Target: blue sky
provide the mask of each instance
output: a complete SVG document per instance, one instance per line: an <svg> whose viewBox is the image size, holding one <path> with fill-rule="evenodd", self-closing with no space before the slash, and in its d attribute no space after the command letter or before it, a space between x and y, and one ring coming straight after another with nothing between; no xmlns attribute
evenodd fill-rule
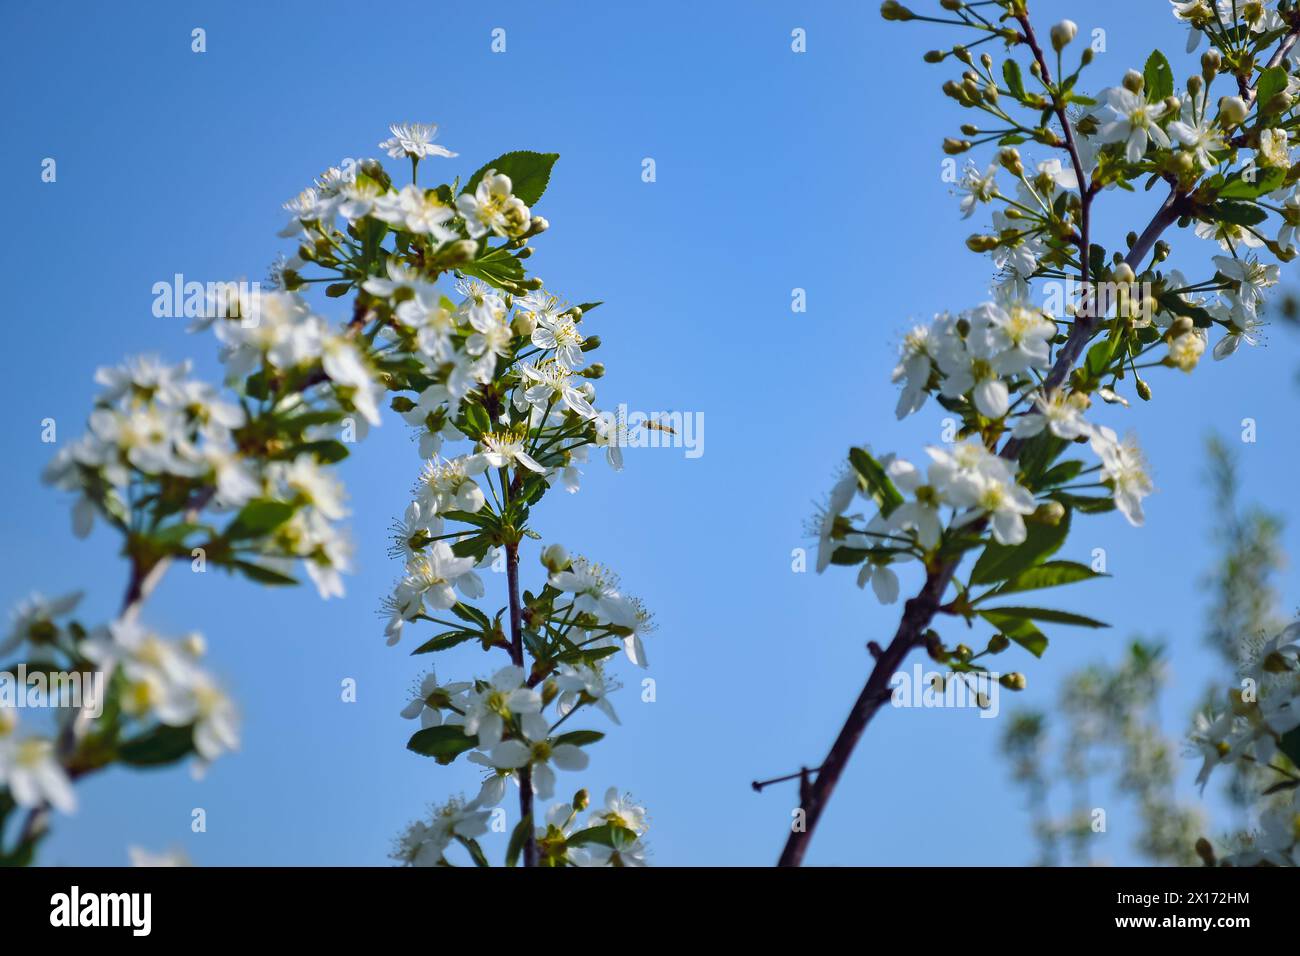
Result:
<svg viewBox="0 0 1300 956"><path fill-rule="evenodd" d="M704 413L705 455L694 460L672 449L632 450L622 475L593 462L581 495L551 497L534 515L543 536L615 566L660 622L648 648L657 701L641 703L636 672L616 702L624 721L561 788L621 786L650 806L654 863L764 865L776 860L795 798L792 786L754 795L748 781L819 761L867 674L866 640L892 634L900 607L881 607L845 573L792 574L791 549L809 545L803 527L851 442L914 456L938 437L940 410L894 421L893 352L908 322L981 302L991 277L988 262L970 254L937 146L966 117L937 90L949 71L921 63L922 51L954 41L940 26L884 24L872 3L552 3L384 3L359 10L343 3L4 5L0 23L14 42L0 66L5 89L0 167L11 185L1 250L12 284L0 423L0 601L85 587L88 623L114 613L125 570L107 531L78 542L70 533L66 500L37 482L52 449L39 441L41 419L55 417L62 441L78 435L94 393L93 369L135 352L156 352L218 378L214 343L150 312L155 281L259 278L285 243L281 205L328 165L375 153L390 121L436 122L460 159L441 161L446 180L512 148L562 154L539 210L553 224L530 263L552 289L607 304L590 318L605 343L601 404ZM376 606L399 568L386 555L388 523L400 513L420 463L404 425L390 419L341 468L351 494L358 569L344 600L322 603L311 589L263 590L219 575L173 570L145 614L164 634L199 629L245 716L244 748L196 784L182 768L148 774L113 772L80 785L81 812L56 821L45 863L123 864L127 845L184 847L198 864L384 864L392 836L430 802L478 788L473 767L442 768L403 749L412 726L397 714L426 661L385 646ZM1059 599L1117 624L1108 632L1055 631L1043 662L1015 649L1002 662L1029 675L1024 704L1050 706L1059 676L1090 659L1117 659L1132 633L1169 641L1175 685L1164 712L1177 730L1214 668L1200 641L1206 597L1198 578L1211 560L1202 440L1211 430L1235 437L1245 416L1258 420L1258 442L1239 446L1248 496L1286 512L1278 477L1295 474L1295 338L1276 326L1267 345L1185 376L1153 378L1157 401L1109 420L1141 436L1159 485L1141 530L1112 515L1080 520L1063 556L1084 560L1104 546L1113 575ZM809 863L1016 864L1032 859L1028 827L996 747L1002 723L963 712L884 710L868 732L813 843ZM1044 29L1063 14L1108 33L1092 87L1115 83L1159 42L1183 74L1183 32L1161 3L1034 3ZM1097 239L1113 247L1149 217L1157 196L1104 195ZM1116 801L1096 856L1131 863L1126 812ZM438 661L444 679L488 671L496 662L459 649ZM1218 250L1181 233L1179 262L1196 267ZM340 703L340 680L357 680L358 702ZM192 808L207 810L208 832L190 833ZM42 158L57 159L57 183L41 183ZM192 28L207 30L207 53L190 52ZM807 290L807 313L791 313L793 288ZM506 29L507 53L490 52L494 27ZM790 51L795 27L807 30L807 53ZM1292 522L1285 544L1300 555L1300 523ZM643 158L656 160L657 182L641 181Z"/></svg>

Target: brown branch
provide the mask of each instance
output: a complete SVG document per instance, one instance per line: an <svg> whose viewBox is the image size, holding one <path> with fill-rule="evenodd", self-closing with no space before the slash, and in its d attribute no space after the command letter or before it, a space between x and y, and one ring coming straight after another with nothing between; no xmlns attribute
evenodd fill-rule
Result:
<svg viewBox="0 0 1300 956"><path fill-rule="evenodd" d="M510 657L515 666L524 668L524 648L522 634L522 613L518 570L519 554L518 541L506 543L506 566L509 595L510 636ZM530 766L525 766L519 770L520 793L519 797L521 820L531 821L533 814L533 792ZM525 867L535 867L537 863L537 847L532 823L529 822L522 855Z"/></svg>
<svg viewBox="0 0 1300 956"><path fill-rule="evenodd" d="M948 560L928 569L926 580L917 596L907 601L898 628L888 647L881 651L877 645L871 648L876 664L811 785L807 785L807 773L801 772L802 827L794 826L777 865L800 866L817 824L865 728L890 695L888 685L893 674L912 649L925 643L924 637L955 573L958 561ZM1075 170L1082 203L1079 241L1080 271L1086 291L1089 275L1089 238L1091 201L1097 192L1095 183L1087 183L1072 129L1062 105L1054 110L1063 127L1065 145ZM1187 196L1175 185L1123 260L1137 271L1162 233L1187 210ZM1045 393L1059 386L1066 378L1096 329L1097 318L1082 314L1076 318L1043 386ZM1051 82L1046 62L1026 14L1017 18L1047 84ZM1276 66L1296 42L1300 29L1297 23L1269 62ZM1018 439L1010 438L999 454L1014 461L1023 446ZM983 523L976 523L971 529L980 529Z"/></svg>

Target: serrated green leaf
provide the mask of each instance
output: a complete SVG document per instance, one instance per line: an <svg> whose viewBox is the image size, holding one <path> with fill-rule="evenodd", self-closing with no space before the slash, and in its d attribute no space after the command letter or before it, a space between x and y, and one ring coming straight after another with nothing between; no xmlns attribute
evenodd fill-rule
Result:
<svg viewBox="0 0 1300 956"><path fill-rule="evenodd" d="M1028 521L1026 540L1019 545L1011 546L991 541L984 549L972 570L970 584L990 584L1011 579L1055 553L1060 548L1069 532L1070 514L1069 509L1056 525Z"/></svg>
<svg viewBox="0 0 1300 956"><path fill-rule="evenodd" d="M448 649L480 636L478 632L466 631L448 631L443 632L421 645L411 652L414 655L436 652Z"/></svg>
<svg viewBox="0 0 1300 956"><path fill-rule="evenodd" d="M496 287L511 291L525 275L523 267L517 258L504 248L496 248L477 259L457 266L458 271L466 275L479 278Z"/></svg>
<svg viewBox="0 0 1300 956"><path fill-rule="evenodd" d="M490 622L486 614L474 606L458 602L449 610L462 620L473 623L484 629L490 627Z"/></svg>
<svg viewBox="0 0 1300 956"><path fill-rule="evenodd" d="M1264 222L1268 217L1267 211L1257 205L1247 202L1221 200L1211 207L1218 219L1242 226L1253 226Z"/></svg>
<svg viewBox="0 0 1300 956"><path fill-rule="evenodd" d="M1250 200L1274 191L1282 186L1286 177L1287 169L1272 167L1261 170L1256 167L1250 167L1253 180L1247 178L1245 171L1237 171L1218 192L1218 199L1237 199Z"/></svg>
<svg viewBox="0 0 1300 956"><path fill-rule="evenodd" d="M1034 624L1031 620L986 611L979 614L1008 638L1032 653L1036 657L1041 658L1048 645L1048 640Z"/></svg>
<svg viewBox="0 0 1300 956"><path fill-rule="evenodd" d="M993 594L998 595L1054 587L1091 579L1109 576L1093 570L1088 566L1074 562L1063 561L1050 561L1027 569L997 588Z"/></svg>
<svg viewBox="0 0 1300 956"><path fill-rule="evenodd" d="M1149 102L1159 102L1173 95L1174 89L1174 81L1173 72L1168 61L1161 51L1157 50L1150 55L1144 68L1145 92L1146 97Z"/></svg>
<svg viewBox="0 0 1300 956"><path fill-rule="evenodd" d="M474 191L485 174L490 170L509 176L511 180L513 194L530 207L538 202L546 189L553 166L560 156L556 153L543 153L520 150L506 153L480 167L466 183L461 192L466 193Z"/></svg>

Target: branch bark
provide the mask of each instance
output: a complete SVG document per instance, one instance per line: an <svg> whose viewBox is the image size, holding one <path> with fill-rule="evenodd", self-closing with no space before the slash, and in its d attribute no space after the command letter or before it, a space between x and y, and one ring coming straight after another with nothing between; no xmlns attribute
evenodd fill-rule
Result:
<svg viewBox="0 0 1300 956"><path fill-rule="evenodd" d="M509 595L509 608L511 635L510 657L515 666L524 668L524 648L522 636L522 613L518 570L519 548L517 541L506 545L506 566ZM519 770L520 793L519 798L521 820L531 820L533 815L533 792L530 767L526 766ZM537 849L533 827L530 822L522 853L524 867L533 867L537 865Z"/></svg>

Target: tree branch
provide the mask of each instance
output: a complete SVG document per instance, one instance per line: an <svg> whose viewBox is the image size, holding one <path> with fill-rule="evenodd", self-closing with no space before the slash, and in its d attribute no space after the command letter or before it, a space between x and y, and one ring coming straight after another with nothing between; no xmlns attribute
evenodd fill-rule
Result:
<svg viewBox="0 0 1300 956"><path fill-rule="evenodd" d="M958 561L946 561L928 569L926 580L917 596L908 600L894 638L883 651L873 647L875 665L810 787L805 773L800 774L804 816L802 828L793 827L777 864L784 867L801 865L816 826L866 726L889 697L889 680L912 649L925 643L924 636L955 573ZM1066 149L1074 167L1082 205L1080 228L1080 271L1085 291L1089 280L1090 210L1096 191L1085 176L1073 131L1062 106L1054 110L1062 125ZM1187 197L1175 185L1123 260L1136 272L1162 233L1186 211ZM1075 320L1042 387L1046 393L1062 385L1097 327L1097 318L1081 314ZM1048 85L1051 81L1046 61L1026 14L1017 18ZM1286 36L1268 64L1276 66L1296 43L1300 30L1299 23ZM1008 440L999 454L1010 460L1017 458L1023 443L1014 437ZM975 523L971 530L981 529L983 523Z"/></svg>
<svg viewBox="0 0 1300 956"><path fill-rule="evenodd" d="M517 541L506 544L506 566L509 595L509 608L511 633L510 654L512 662L520 668L524 668L524 648L522 636L522 614L518 571L519 547ZM531 821L533 814L533 792L530 766L525 766L519 770L520 793L519 797L521 820ZM537 849L533 825L530 821L523 849L524 867L535 867L537 863Z"/></svg>

